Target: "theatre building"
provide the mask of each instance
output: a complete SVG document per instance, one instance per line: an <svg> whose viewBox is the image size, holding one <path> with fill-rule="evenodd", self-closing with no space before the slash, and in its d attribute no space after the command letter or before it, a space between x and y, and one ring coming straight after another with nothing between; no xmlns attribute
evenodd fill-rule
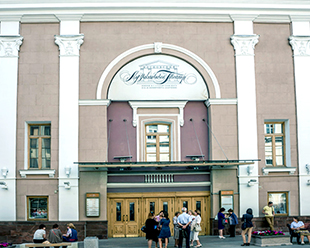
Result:
<svg viewBox="0 0 310 248"><path fill-rule="evenodd" d="M202 235L216 234L215 216L221 207L232 208L239 217L249 208L253 209L255 220L263 226L262 208L270 201L274 202L278 222L276 228L283 229L292 216L310 217L310 125L309 102L310 83L310 4L305 1L228 1L196 1L177 3L173 1L136 2L108 1L38 1L0 0L0 228L36 227L39 223L64 225L69 222L77 224L80 238L94 234L100 238L115 237L136 237L144 235L141 231L149 212L168 211L170 218L184 206L191 210L200 209L202 218ZM29 239L30 231L26 234L17 232L2 232L1 238L19 242Z"/></svg>

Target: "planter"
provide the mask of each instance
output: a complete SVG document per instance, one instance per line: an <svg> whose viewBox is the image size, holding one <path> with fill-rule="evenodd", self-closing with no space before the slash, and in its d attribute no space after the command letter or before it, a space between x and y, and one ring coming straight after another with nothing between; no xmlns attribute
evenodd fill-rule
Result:
<svg viewBox="0 0 310 248"><path fill-rule="evenodd" d="M267 236L263 236L253 235L251 241L251 245L254 245L263 247L268 246L275 246L288 245L292 245L292 243L290 241L290 236L288 235L283 235Z"/></svg>

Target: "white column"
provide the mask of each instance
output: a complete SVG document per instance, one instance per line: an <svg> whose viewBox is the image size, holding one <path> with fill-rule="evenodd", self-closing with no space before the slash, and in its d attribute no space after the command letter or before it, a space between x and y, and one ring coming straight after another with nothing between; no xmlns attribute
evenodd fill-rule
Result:
<svg viewBox="0 0 310 248"><path fill-rule="evenodd" d="M310 102L309 100L310 84L309 80L310 76L310 30L308 21L292 21L292 36L289 37L289 41L293 49L294 65L296 104L297 120L298 164L299 170L300 208L300 215L310 215L310 197L309 199L310 186L308 183L310 179L310 144L309 140L310 136ZM306 168L307 163L309 169Z"/></svg>
<svg viewBox="0 0 310 248"><path fill-rule="evenodd" d="M55 35L55 42L59 47L60 52L59 91L59 221L75 221L79 220L79 199L78 180L79 176L78 171L78 165L73 163L78 161L78 138L79 116L79 52L80 46L83 42L84 35L79 34L79 20L75 21L61 21L60 26L60 35Z"/></svg>
<svg viewBox="0 0 310 248"><path fill-rule="evenodd" d="M252 21L242 21L234 21L235 34L231 36L231 42L235 50L236 75L238 110L238 141L239 159L258 159L257 131L256 97L255 79L254 48L258 41L259 36L254 34ZM239 166L238 174L239 180L239 190L240 198L239 207L240 215L244 213L248 207L253 209L254 216L259 216L259 210L258 177L258 164L256 161L254 165L246 166L248 165ZM248 183L252 180L251 184Z"/></svg>
<svg viewBox="0 0 310 248"><path fill-rule="evenodd" d="M18 73L18 52L23 39L19 34L19 21L1 21L0 48L0 126L0 195L1 203L5 202L5 204L0 204L0 221L16 221L16 132L17 110L17 95Z"/></svg>

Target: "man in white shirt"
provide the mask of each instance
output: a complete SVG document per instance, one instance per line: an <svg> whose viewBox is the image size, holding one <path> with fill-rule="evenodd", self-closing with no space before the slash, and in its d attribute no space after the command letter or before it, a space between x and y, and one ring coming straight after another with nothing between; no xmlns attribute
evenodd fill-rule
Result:
<svg viewBox="0 0 310 248"><path fill-rule="evenodd" d="M183 207L182 210L182 214L179 215L177 220L180 228L179 231L179 248L182 248L183 238L183 236L186 240L186 248L189 248L190 246L190 230L191 216L186 213L187 209L188 208Z"/></svg>

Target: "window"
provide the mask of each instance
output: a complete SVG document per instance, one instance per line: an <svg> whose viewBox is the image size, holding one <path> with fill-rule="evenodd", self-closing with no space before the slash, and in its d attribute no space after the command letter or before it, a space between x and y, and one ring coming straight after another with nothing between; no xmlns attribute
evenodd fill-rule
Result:
<svg viewBox="0 0 310 248"><path fill-rule="evenodd" d="M283 121L278 123L265 123L264 128L265 126L265 162L267 166L285 166L285 138L284 125Z"/></svg>
<svg viewBox="0 0 310 248"><path fill-rule="evenodd" d="M170 161L170 125L166 124L148 124L150 125L146 125L146 161L148 162L163 161Z"/></svg>
<svg viewBox="0 0 310 248"><path fill-rule="evenodd" d="M288 215L288 192L269 192L267 202L271 201L272 203L273 201L273 205L275 212L276 215Z"/></svg>
<svg viewBox="0 0 310 248"><path fill-rule="evenodd" d="M48 220L48 197L46 196L28 196L27 199L27 210L28 214L27 219L30 220Z"/></svg>
<svg viewBox="0 0 310 248"><path fill-rule="evenodd" d="M47 124L43 124L45 125L29 125L28 135L29 139L28 138L29 144L29 159L28 168L33 169L50 169L51 165L51 125Z"/></svg>

